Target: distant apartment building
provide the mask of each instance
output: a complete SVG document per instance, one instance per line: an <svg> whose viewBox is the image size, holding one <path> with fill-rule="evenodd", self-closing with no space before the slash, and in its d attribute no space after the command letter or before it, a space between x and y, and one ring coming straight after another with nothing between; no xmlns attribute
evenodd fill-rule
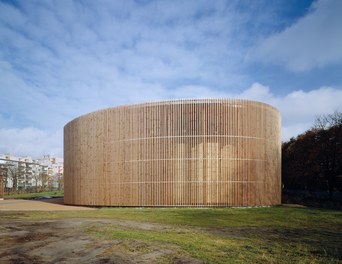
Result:
<svg viewBox="0 0 342 264"><path fill-rule="evenodd" d="M48 155L38 159L33 159L29 156L21 157L17 157L9 154L0 155L0 172L2 176L2 180L4 187L10 190L23 190L43 188L46 189L63 189L63 158L52 157Z"/></svg>
<svg viewBox="0 0 342 264"><path fill-rule="evenodd" d="M63 180L63 173L64 169L63 162L63 158L54 157L49 155L45 155L41 158L37 159L37 163L39 164L47 167L48 185L50 187L55 188L62 189L64 185Z"/></svg>

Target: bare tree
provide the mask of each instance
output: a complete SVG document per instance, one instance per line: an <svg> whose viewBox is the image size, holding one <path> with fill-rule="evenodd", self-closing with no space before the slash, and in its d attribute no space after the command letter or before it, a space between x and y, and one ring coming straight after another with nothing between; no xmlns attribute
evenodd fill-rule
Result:
<svg viewBox="0 0 342 264"><path fill-rule="evenodd" d="M334 113L320 116L316 118L313 129L317 132L318 137L317 141L320 146L321 151L318 161L321 167L321 170L327 180L329 192L330 197L332 198L333 192L336 186L338 177L342 174L342 112L336 111Z"/></svg>
<svg viewBox="0 0 342 264"><path fill-rule="evenodd" d="M6 185L7 175L7 169L4 164L0 164L0 198L3 198L4 196L4 190Z"/></svg>
<svg viewBox="0 0 342 264"><path fill-rule="evenodd" d="M45 190L48 183L48 176L46 172L40 172L39 174L39 178L41 182L43 191Z"/></svg>
<svg viewBox="0 0 342 264"><path fill-rule="evenodd" d="M35 183L35 192L38 192L38 187L40 182L41 184L41 178L39 173L34 173L33 172L32 177Z"/></svg>
<svg viewBox="0 0 342 264"><path fill-rule="evenodd" d="M313 129L320 130L327 130L334 127L335 128L337 128L342 125L342 112L335 110L334 113L330 114L322 115L316 117L314 124Z"/></svg>
<svg viewBox="0 0 342 264"><path fill-rule="evenodd" d="M6 184L9 185L9 181L12 181L12 192L16 192L18 189L18 183L20 176L20 171L18 167L19 166L17 166L11 162L7 162L6 165L7 169L7 173Z"/></svg>
<svg viewBox="0 0 342 264"><path fill-rule="evenodd" d="M63 175L59 174L58 175L58 190L63 190L64 188L64 180Z"/></svg>

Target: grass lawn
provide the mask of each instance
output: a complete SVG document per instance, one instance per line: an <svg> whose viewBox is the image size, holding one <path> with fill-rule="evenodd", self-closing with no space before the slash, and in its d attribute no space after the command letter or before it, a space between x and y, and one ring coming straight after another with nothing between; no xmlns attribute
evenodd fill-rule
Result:
<svg viewBox="0 0 342 264"><path fill-rule="evenodd" d="M245 208L205 209L171 208L167 209L155 208L103 208L92 211L34 212L25 212L5 214L1 217L17 219L67 219L72 218L113 219L113 222L94 221L91 225L84 225L84 232L101 240L108 241L119 241L124 244L128 252L136 251L135 243L143 243L143 248L138 249L142 252L149 252L157 246L161 248L177 248L177 252L164 255L157 260L161 263L172 263L180 256L185 256L208 263L342 263L342 211L303 208L273 207L268 208ZM147 225L152 225L153 228L143 228Z"/></svg>
<svg viewBox="0 0 342 264"><path fill-rule="evenodd" d="M7 199L33 199L44 196L61 197L65 196L64 195L64 191L60 190L58 192L58 190L56 191L49 191L45 192L29 193L13 194L5 195L4 198Z"/></svg>

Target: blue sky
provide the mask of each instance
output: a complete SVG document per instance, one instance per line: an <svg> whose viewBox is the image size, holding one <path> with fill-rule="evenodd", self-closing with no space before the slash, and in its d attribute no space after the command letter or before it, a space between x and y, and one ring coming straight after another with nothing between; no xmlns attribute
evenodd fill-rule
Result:
<svg viewBox="0 0 342 264"><path fill-rule="evenodd" d="M38 156L44 154L63 155L63 126L72 119L83 114L111 106L163 99L188 98L243 98L261 101L277 107L282 112L284 141L303 132L311 126L316 115L330 113L342 107L342 10L342 0L297 1L293 0L191 1L138 1L120 0L112 1L31 0L27 1L0 1L0 153Z"/></svg>

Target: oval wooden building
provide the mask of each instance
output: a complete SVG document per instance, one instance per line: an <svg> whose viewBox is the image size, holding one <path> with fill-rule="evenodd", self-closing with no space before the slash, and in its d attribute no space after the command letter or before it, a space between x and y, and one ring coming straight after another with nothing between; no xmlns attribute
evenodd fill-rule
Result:
<svg viewBox="0 0 342 264"><path fill-rule="evenodd" d="M196 99L192 100L175 100L114 107L87 114L74 119L64 127L65 204L104 206L242 206L274 205L281 203L281 122L280 113L270 105L254 101L233 99Z"/></svg>

